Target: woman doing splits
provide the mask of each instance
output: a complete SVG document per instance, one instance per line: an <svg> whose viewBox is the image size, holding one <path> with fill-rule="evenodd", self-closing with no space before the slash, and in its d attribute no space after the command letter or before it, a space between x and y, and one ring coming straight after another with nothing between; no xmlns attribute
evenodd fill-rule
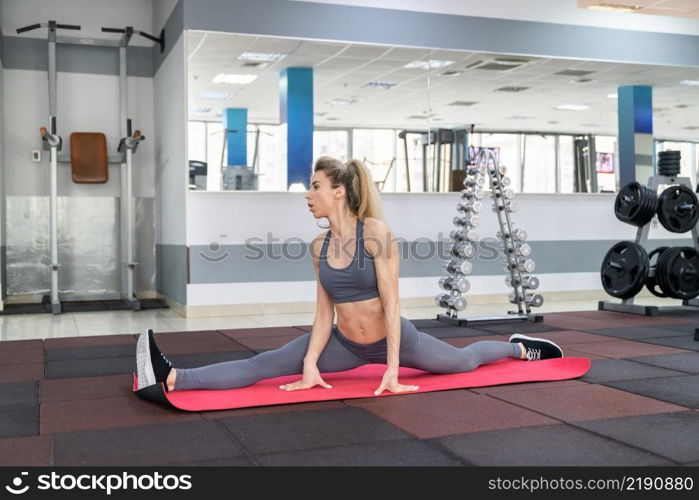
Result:
<svg viewBox="0 0 699 500"><path fill-rule="evenodd" d="M400 315L399 294L399 249L390 229L384 221L380 197L370 173L359 160L344 162L325 156L318 159L313 168L310 191L304 196L315 219L328 218L330 230L315 237L310 246L317 279L317 305L312 331L277 349L266 351L247 359L229 361L190 369L176 368L158 349L151 330L140 335L137 346L139 388L163 382L169 391L196 389L228 389L246 386L263 379L295 374L302 375L300 380L280 386L281 390L292 391L319 386L330 389L320 373L345 371L370 363L386 363L386 370L374 394L379 395L385 390L395 393L418 390L418 386L401 384L398 379L399 366L410 367L438 374L469 372L483 364L505 358L533 360L562 357L562 349L551 341L514 334L508 341L479 341L463 348L458 348L420 331L407 319ZM337 327L333 325L337 313Z"/></svg>

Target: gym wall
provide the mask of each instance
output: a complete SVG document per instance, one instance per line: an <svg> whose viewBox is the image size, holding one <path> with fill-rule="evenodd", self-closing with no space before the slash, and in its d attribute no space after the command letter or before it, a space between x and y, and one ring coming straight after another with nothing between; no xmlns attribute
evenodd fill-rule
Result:
<svg viewBox="0 0 699 500"><path fill-rule="evenodd" d="M3 310L3 302L7 288L6 284L5 261L5 219L4 215L5 207L5 162L4 155L5 153L4 140L3 119L0 119L0 310ZM4 71L2 57L3 38L2 23L2 9L0 5L0 117L4 116L3 97L3 75Z"/></svg>

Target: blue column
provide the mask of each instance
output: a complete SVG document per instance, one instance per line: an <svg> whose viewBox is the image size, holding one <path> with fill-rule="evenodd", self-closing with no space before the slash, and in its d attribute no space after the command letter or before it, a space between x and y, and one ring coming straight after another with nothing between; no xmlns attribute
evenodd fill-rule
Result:
<svg viewBox="0 0 699 500"><path fill-rule="evenodd" d="M227 161L226 165L231 166L247 166L247 109L243 108L226 108L222 114L224 129L226 129Z"/></svg>
<svg viewBox="0 0 699 500"><path fill-rule="evenodd" d="M282 124L286 124L287 138L286 150L287 166L287 188L294 183L303 183L309 190L313 156L313 68L286 68L280 74L280 120Z"/></svg>
<svg viewBox="0 0 699 500"><path fill-rule="evenodd" d="M645 184L650 176L654 175L653 167L654 163L654 147L652 121L652 86L623 86L618 88L618 127L620 178L620 188L630 182L635 181Z"/></svg>

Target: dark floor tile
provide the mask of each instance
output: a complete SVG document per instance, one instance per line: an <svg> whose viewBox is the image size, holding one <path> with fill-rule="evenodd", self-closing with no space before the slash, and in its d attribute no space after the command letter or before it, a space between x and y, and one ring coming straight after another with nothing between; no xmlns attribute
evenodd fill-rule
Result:
<svg viewBox="0 0 699 500"><path fill-rule="evenodd" d="M649 343L647 338L644 342L621 339L613 339L612 341L590 342L574 345L575 350L598 355L609 358L626 358L655 355L679 353L681 350L653 343Z"/></svg>
<svg viewBox="0 0 699 500"><path fill-rule="evenodd" d="M0 439L0 466L47 466L51 465L52 453L52 436L43 435L41 436L31 436Z"/></svg>
<svg viewBox="0 0 699 500"><path fill-rule="evenodd" d="M30 363L44 363L44 353L43 348L39 349L34 348L20 349L4 349L4 346L0 346L0 366L23 364ZM9 368L1 368L4 369L11 369Z"/></svg>
<svg viewBox="0 0 699 500"><path fill-rule="evenodd" d="M544 322L524 321L510 321L506 322L487 322L474 324L473 327L492 333L508 335L516 333L522 333L526 334L531 333L540 333L561 330L561 328L545 324Z"/></svg>
<svg viewBox="0 0 699 500"><path fill-rule="evenodd" d="M135 356L135 345L130 344L126 345L109 345L103 346L101 345L93 346L71 347L46 349L45 354L46 361L80 360L85 359L110 358L118 357Z"/></svg>
<svg viewBox="0 0 699 500"><path fill-rule="evenodd" d="M281 413L228 418L219 420L231 431L245 448L255 455L286 451L364 443L377 441L409 438L407 434L362 409L349 408L303 412Z"/></svg>
<svg viewBox="0 0 699 500"><path fill-rule="evenodd" d="M33 401L26 401L0 404L0 438L26 436L35 435L39 434L39 402L35 400Z"/></svg>
<svg viewBox="0 0 699 500"><path fill-rule="evenodd" d="M312 325L295 325L292 327L302 331L303 332L310 332L312 329Z"/></svg>
<svg viewBox="0 0 699 500"><path fill-rule="evenodd" d="M56 466L120 466L135 465L146 466L170 463L229 458L245 454L222 428L214 422L198 421L192 422L137 426L76 432L54 434L54 461Z"/></svg>
<svg viewBox="0 0 699 500"><path fill-rule="evenodd" d="M245 338L258 338L268 336L297 335L301 335L305 332L296 327L288 326L286 327L269 327L233 329L219 329L218 332L236 341ZM310 324L308 330L309 332L311 328Z"/></svg>
<svg viewBox="0 0 699 500"><path fill-rule="evenodd" d="M158 404L143 400L132 394L128 397L114 397L67 401L54 401L42 402L40 409L41 433L45 434L89 430L99 430L111 428L154 424L177 423L188 421L202 420L200 415L195 412L183 412Z"/></svg>
<svg viewBox="0 0 699 500"><path fill-rule="evenodd" d="M597 383L614 381L629 380L674 376L683 375L683 373L671 370L655 367L621 359L605 359L603 360L594 360L588 373L583 376L581 380L592 383Z"/></svg>
<svg viewBox="0 0 699 500"><path fill-rule="evenodd" d="M264 466L399 466L451 466L470 465L433 448L423 441L412 439L401 439L390 441L386 441L329 448L318 448L311 450L290 451L281 453L257 456L256 459Z"/></svg>
<svg viewBox="0 0 699 500"><path fill-rule="evenodd" d="M259 352L264 350L277 349L305 334L298 332L302 335L295 334L291 335L271 336L257 337L259 338L250 337L237 339L245 348Z"/></svg>
<svg viewBox="0 0 699 500"><path fill-rule="evenodd" d="M5 365L0 368L0 384L30 381L36 381L44 379L44 363L27 363L21 364Z"/></svg>
<svg viewBox="0 0 699 500"><path fill-rule="evenodd" d="M663 346L667 346L686 350L699 351L699 341L693 340L693 335L685 334L687 335L675 337L646 339L643 341L650 343Z"/></svg>
<svg viewBox="0 0 699 500"><path fill-rule="evenodd" d="M334 400L332 401L318 401L302 403L265 406L242 408L229 410L209 411L201 412L202 418L208 420L215 420L224 418L277 413L300 412L341 408L347 407L342 400Z"/></svg>
<svg viewBox="0 0 699 500"><path fill-rule="evenodd" d="M675 337L683 335L683 333L669 326L644 327L640 326L632 326L628 327L606 328L593 331L599 335L611 337L620 338L631 340L640 340L650 338ZM684 328L688 325L670 325L673 327L680 327ZM691 326L693 332L694 326Z"/></svg>
<svg viewBox="0 0 699 500"><path fill-rule="evenodd" d="M169 356L176 354L184 354L198 352L245 351L249 349L234 340L221 334L213 338L206 338L196 341L171 339L161 340L157 342L159 350Z"/></svg>
<svg viewBox="0 0 699 500"><path fill-rule="evenodd" d="M448 327L452 325L445 321L441 321L434 318L429 319L412 319L410 320L417 329L429 328Z"/></svg>
<svg viewBox="0 0 699 500"><path fill-rule="evenodd" d="M582 385L567 387L548 387L544 386L540 389L534 389L523 391L506 391L500 392L494 397L557 419L567 422L656 413L667 413L675 411L684 411L685 408L665 402L600 385L583 383ZM625 382L615 382L620 385Z"/></svg>
<svg viewBox="0 0 699 500"><path fill-rule="evenodd" d="M420 331L440 339L469 337L478 336L491 335L487 331L466 327L446 326L444 327L438 327L416 328Z"/></svg>
<svg viewBox="0 0 699 500"><path fill-rule="evenodd" d="M42 403L53 401L67 401L113 397L125 397L133 395L132 387L133 379L133 373L91 377L66 378L50 380L44 380L40 382L39 391Z"/></svg>
<svg viewBox="0 0 699 500"><path fill-rule="evenodd" d="M518 429L510 429L445 436L431 440L440 444L457 455L476 465L483 466L611 466L670 465L672 462L644 451L600 437L568 425L549 425Z"/></svg>
<svg viewBox="0 0 699 500"><path fill-rule="evenodd" d="M521 428L534 425L557 424L557 421L530 410L486 396L463 390L452 390L417 394L405 394L398 397L349 400L347 404L364 408L384 420L412 435L422 439L445 435L513 427Z"/></svg>
<svg viewBox="0 0 699 500"><path fill-rule="evenodd" d="M679 462L694 462L699 460L699 412L693 411L662 414L648 415L591 421L576 423L578 426L613 439L651 452Z"/></svg>
<svg viewBox="0 0 699 500"><path fill-rule="evenodd" d="M603 385L616 388L624 391L671 403L688 408L699 408L699 375L685 375L676 377L653 379L635 380L603 383Z"/></svg>
<svg viewBox="0 0 699 500"><path fill-rule="evenodd" d="M129 334L119 334L115 335L105 335L78 337L70 337L50 338L44 339L44 345L46 349L57 349L96 346L123 345L131 345L135 346L136 342L136 336Z"/></svg>
<svg viewBox="0 0 699 500"><path fill-rule="evenodd" d="M38 398L38 382L33 381L31 382L12 383L4 384L0 384L0 405L23 402L36 402Z"/></svg>
<svg viewBox="0 0 699 500"><path fill-rule="evenodd" d="M185 466L199 467L212 466L245 467L250 467L259 465L250 458L245 456L238 457L222 458L219 459L203 460L179 462L167 462L160 465L163 466L176 466L180 467Z"/></svg>
<svg viewBox="0 0 699 500"><path fill-rule="evenodd" d="M233 351L229 352L194 353L186 354L182 354L168 355L168 359L178 368L190 368L199 367L222 362L244 359L254 356L255 353L248 351Z"/></svg>
<svg viewBox="0 0 699 500"><path fill-rule="evenodd" d="M630 360L642 363L694 374L699 374L699 353L695 352L687 352L682 353L652 356L646 356L634 358L630 358Z"/></svg>
<svg viewBox="0 0 699 500"><path fill-rule="evenodd" d="M134 351L129 357L116 357L52 361L45 362L46 379L53 379L79 377L93 377L98 376L130 373L136 371L136 358Z"/></svg>

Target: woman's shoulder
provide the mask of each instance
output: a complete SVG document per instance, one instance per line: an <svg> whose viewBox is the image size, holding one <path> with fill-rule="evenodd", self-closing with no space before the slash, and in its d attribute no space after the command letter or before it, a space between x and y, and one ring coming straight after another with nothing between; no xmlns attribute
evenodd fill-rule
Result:
<svg viewBox="0 0 699 500"><path fill-rule="evenodd" d="M383 221L379 219L371 217L365 217L363 221L364 228L364 232L365 236L377 236L387 234L385 233L390 233L390 229L387 224Z"/></svg>

